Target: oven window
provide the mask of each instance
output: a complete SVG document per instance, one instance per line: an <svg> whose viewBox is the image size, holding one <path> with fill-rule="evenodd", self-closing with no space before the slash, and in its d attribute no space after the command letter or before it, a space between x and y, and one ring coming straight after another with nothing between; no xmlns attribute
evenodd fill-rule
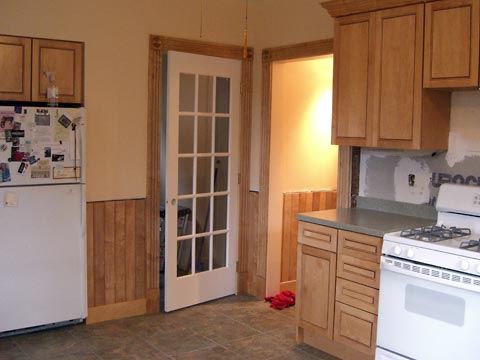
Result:
<svg viewBox="0 0 480 360"><path fill-rule="evenodd" d="M405 304L405 309L410 312L425 316L451 324L463 327L465 318L465 299L455 296L413 285L406 285Z"/></svg>

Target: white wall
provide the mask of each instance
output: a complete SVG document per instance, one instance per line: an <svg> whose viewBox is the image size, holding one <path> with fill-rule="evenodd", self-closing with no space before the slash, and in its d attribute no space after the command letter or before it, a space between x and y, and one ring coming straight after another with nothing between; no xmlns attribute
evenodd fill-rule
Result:
<svg viewBox="0 0 480 360"><path fill-rule="evenodd" d="M267 294L273 295L279 292L281 268L283 197L284 192L291 192L324 189L337 189L337 167L338 151L337 146L330 145L331 136L333 64L333 55L319 59L273 63L272 77L272 129L271 133L268 224Z"/></svg>
<svg viewBox="0 0 480 360"><path fill-rule="evenodd" d="M86 44L85 64L86 76L86 106L88 110L87 181L87 197L88 201L130 198L140 198L146 196L148 48L149 35L154 34L200 40L200 0L0 0L0 34L27 36L82 41ZM316 0L250 0L249 33L250 45L256 48L254 91L254 152L259 149L259 136L261 81L261 49L265 47L332 37L332 21ZM243 45L244 0L205 0L203 40L229 44ZM254 187L258 182L259 162L255 157L252 176Z"/></svg>

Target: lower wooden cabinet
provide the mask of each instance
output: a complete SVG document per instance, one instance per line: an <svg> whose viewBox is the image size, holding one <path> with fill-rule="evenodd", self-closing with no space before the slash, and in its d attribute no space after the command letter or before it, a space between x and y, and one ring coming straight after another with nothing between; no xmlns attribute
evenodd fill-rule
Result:
<svg viewBox="0 0 480 360"><path fill-rule="evenodd" d="M298 228L309 231L298 231L297 288L296 323L297 327L297 342L303 342L345 360L374 360L376 341L379 288L379 267L382 239L313 224L300 223ZM324 246L324 242L312 242L311 233L328 233L330 238L339 239L337 247L329 245L327 250L315 247Z"/></svg>
<svg viewBox="0 0 480 360"><path fill-rule="evenodd" d="M346 345L360 352L374 356L376 345L377 315L372 314L354 307L346 305L336 301L335 308L334 340L338 342Z"/></svg>
<svg viewBox="0 0 480 360"><path fill-rule="evenodd" d="M314 248L309 246L301 245L299 251L297 278L297 309L299 309L298 318L299 326L309 328L330 339L333 339L334 310L335 290L335 279L336 257L334 253Z"/></svg>

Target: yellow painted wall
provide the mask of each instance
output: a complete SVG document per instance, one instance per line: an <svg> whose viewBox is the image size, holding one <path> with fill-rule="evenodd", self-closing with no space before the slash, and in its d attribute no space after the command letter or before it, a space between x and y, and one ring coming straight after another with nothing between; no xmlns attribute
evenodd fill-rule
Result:
<svg viewBox="0 0 480 360"><path fill-rule="evenodd" d="M0 0L0 34L27 36L82 41L86 44L85 64L86 76L86 106L88 111L87 180L87 197L88 201L142 197L146 196L147 106L148 50L148 36L152 34L199 39L201 0L4 0ZM254 107L255 134L253 138L254 148L258 149L260 112L261 60L260 52L263 47L330 37L333 29L327 13L314 0L250 0L250 45L256 46L256 61ZM238 45L243 44L244 12L245 0L205 0L203 40ZM258 183L258 162L255 157L252 175L254 186Z"/></svg>
<svg viewBox="0 0 480 360"><path fill-rule="evenodd" d="M321 59L273 63L272 100L272 112L269 196L268 229L267 294L272 295L279 291L281 259L283 193L288 192L321 189L337 189L337 163L338 151L337 146L330 145L331 133L333 62L333 55Z"/></svg>

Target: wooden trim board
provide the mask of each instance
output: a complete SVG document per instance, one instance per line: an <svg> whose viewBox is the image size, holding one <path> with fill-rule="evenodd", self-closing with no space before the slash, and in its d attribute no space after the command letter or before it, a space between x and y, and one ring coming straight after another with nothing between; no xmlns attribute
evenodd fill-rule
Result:
<svg viewBox="0 0 480 360"><path fill-rule="evenodd" d="M147 144L147 174L146 229L147 266L146 270L147 298L147 311L151 313L159 311L160 284L159 273L160 269L159 228L160 190L161 183L160 172L161 127L166 120L162 117L162 104L163 56L169 51L175 51L240 60L242 61L241 108L240 159L240 197L239 206L238 275L237 288L239 293L247 292L248 276L248 256L250 243L248 239L248 234L250 225L249 218L249 190L251 119L252 97L253 49L248 47L247 56L243 59L243 47L161 36L151 35L149 49L148 119L147 128L148 137Z"/></svg>
<svg viewBox="0 0 480 360"><path fill-rule="evenodd" d="M147 310L147 303L146 299L140 299L131 301L112 304L95 307L88 307L88 316L86 320L87 325L111 320L118 319L145 314Z"/></svg>

